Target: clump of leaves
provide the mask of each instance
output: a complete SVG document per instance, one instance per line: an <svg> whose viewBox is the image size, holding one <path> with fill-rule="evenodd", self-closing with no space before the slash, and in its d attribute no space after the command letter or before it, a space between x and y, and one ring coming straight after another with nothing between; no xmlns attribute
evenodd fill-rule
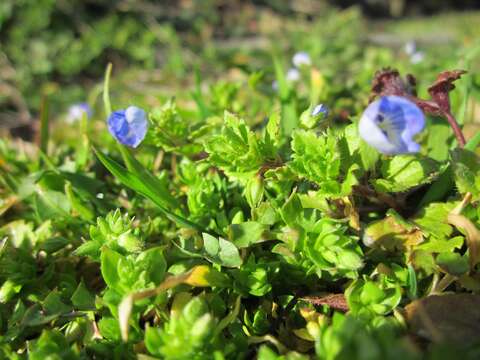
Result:
<svg viewBox="0 0 480 360"><path fill-rule="evenodd" d="M133 224L134 218L130 218L127 214L122 215L119 208L106 216L97 218L97 225L90 225L90 239L76 249L75 253L80 256L88 256L95 260L99 261L102 247L105 247L123 254L136 253L140 252L144 246L144 241L139 227L133 228Z"/></svg>

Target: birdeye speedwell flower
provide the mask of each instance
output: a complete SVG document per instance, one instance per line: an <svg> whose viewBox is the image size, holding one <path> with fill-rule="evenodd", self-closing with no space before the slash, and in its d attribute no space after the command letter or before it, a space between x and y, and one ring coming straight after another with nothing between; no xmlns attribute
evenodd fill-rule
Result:
<svg viewBox="0 0 480 360"><path fill-rule="evenodd" d="M73 123L76 121L80 121L83 117L85 114L88 120L92 115L92 110L88 104L86 103L77 103L72 105L71 105L68 110L68 114L66 119L68 123Z"/></svg>
<svg viewBox="0 0 480 360"><path fill-rule="evenodd" d="M148 125L146 114L144 110L135 106L131 106L127 108L128 109L115 111L111 113L108 119L108 128L110 133L121 143L127 146L135 148L142 142L145 137L147 131Z"/></svg>
<svg viewBox="0 0 480 360"><path fill-rule="evenodd" d="M297 68L301 68L303 66L311 66L311 59L308 53L304 52L299 52L295 53L292 59L292 61L293 65Z"/></svg>
<svg viewBox="0 0 480 360"><path fill-rule="evenodd" d="M359 123L359 134L366 142L384 154L391 154L412 153L420 151L420 145L413 140L414 135L422 131L425 125L424 114L416 104L406 98L392 95L393 96L384 96L373 102L367 107L362 116Z"/></svg>
<svg viewBox="0 0 480 360"><path fill-rule="evenodd" d="M294 68L290 68L287 72L286 77L287 81L292 82L296 82L300 80L301 75L298 69Z"/></svg>

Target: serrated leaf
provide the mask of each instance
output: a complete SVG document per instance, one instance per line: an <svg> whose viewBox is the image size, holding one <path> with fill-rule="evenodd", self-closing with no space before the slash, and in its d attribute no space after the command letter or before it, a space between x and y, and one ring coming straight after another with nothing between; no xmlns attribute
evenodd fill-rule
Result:
<svg viewBox="0 0 480 360"><path fill-rule="evenodd" d="M320 188L319 192L325 195L337 198L349 195L353 187L357 182L355 172L359 166L355 164L349 167L347 162L342 163L342 153L339 144L341 141L331 131L316 137L314 132L298 130L293 133L291 146L293 151L292 159L288 164L289 169L299 177L316 183Z"/></svg>
<svg viewBox="0 0 480 360"><path fill-rule="evenodd" d="M370 223L366 229L363 240L364 244L371 247L380 247L391 251L396 250L403 250L414 247L423 241L423 235L421 231L412 224L409 224L402 219L397 215L390 214L383 219Z"/></svg>
<svg viewBox="0 0 480 360"><path fill-rule="evenodd" d="M423 184L431 182L436 174L439 168L438 164L432 159L419 157L412 155L399 155L383 162L381 170L383 178L374 180L373 184L376 190L382 192L400 192L417 187Z"/></svg>
<svg viewBox="0 0 480 360"><path fill-rule="evenodd" d="M474 200L480 200L480 157L472 151L464 149L456 149L451 152L455 183L460 193L464 194L470 192Z"/></svg>
<svg viewBox="0 0 480 360"><path fill-rule="evenodd" d="M452 227L448 223L447 218L450 211L454 208L455 204L450 202L451 203L431 203L420 211L412 220L414 222L426 233L434 236L438 238L442 238L451 236L452 231Z"/></svg>

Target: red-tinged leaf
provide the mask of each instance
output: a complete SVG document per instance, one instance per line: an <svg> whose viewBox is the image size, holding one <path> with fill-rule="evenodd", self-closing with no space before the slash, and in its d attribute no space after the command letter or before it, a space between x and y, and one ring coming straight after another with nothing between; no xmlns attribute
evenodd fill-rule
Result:
<svg viewBox="0 0 480 360"><path fill-rule="evenodd" d="M402 79L398 71L394 69L387 68L376 72L373 79L372 84L371 94L370 101L377 96L383 96L394 95L407 97L411 94L416 82L413 76L409 75L407 82Z"/></svg>
<svg viewBox="0 0 480 360"><path fill-rule="evenodd" d="M339 294L331 294L323 296L308 296L301 299L305 301L315 305L327 305L332 308L339 311L346 312L349 310L348 305L344 294Z"/></svg>
<svg viewBox="0 0 480 360"><path fill-rule="evenodd" d="M445 71L439 74L436 81L433 85L429 87L428 91L433 101L438 105L442 112L446 113L450 111L450 107L449 92L456 88L453 82L459 79L467 71L461 70L454 70L452 71Z"/></svg>

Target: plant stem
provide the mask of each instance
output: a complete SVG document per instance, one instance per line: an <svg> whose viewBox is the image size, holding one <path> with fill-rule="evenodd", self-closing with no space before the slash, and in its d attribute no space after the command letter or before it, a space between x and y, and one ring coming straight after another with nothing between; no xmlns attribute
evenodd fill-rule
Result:
<svg viewBox="0 0 480 360"><path fill-rule="evenodd" d="M463 148L465 146L466 142L465 138L459 125L455 118L451 113L452 112L448 111L444 114L452 128L456 137L459 147Z"/></svg>

